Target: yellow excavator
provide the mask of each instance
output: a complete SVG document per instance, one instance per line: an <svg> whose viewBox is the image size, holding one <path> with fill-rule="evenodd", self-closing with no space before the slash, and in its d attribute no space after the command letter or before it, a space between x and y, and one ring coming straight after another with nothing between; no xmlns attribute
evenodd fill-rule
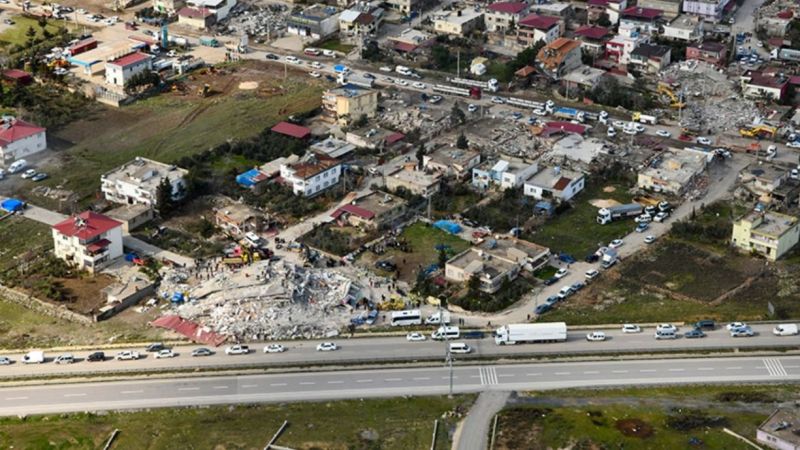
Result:
<svg viewBox="0 0 800 450"><path fill-rule="evenodd" d="M670 87L660 82L657 89L658 94L667 96L670 100L670 107L676 109L680 109L685 107L685 103L681 102L677 95L674 93Z"/></svg>
<svg viewBox="0 0 800 450"><path fill-rule="evenodd" d="M774 138L777 132L777 128L769 125L762 124L758 125L740 128L739 132L742 137L757 138L755 137L766 138Z"/></svg>

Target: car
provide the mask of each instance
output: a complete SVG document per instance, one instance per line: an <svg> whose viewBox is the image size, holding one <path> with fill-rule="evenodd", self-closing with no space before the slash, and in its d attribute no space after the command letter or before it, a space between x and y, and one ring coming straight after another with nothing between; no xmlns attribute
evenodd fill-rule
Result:
<svg viewBox="0 0 800 450"><path fill-rule="evenodd" d="M321 76L321 74L319 72L313 71L309 73L310 76L316 78L320 78Z"/></svg>
<svg viewBox="0 0 800 450"><path fill-rule="evenodd" d="M115 357L116 360L138 360L140 356L138 352L134 351L122 351L118 353L117 353Z"/></svg>
<svg viewBox="0 0 800 450"><path fill-rule="evenodd" d="M29 169L25 171L21 176L23 179L27 179L31 178L37 174L37 171L33 169Z"/></svg>
<svg viewBox="0 0 800 450"><path fill-rule="evenodd" d="M294 64L301 64L302 62L300 59L294 56L290 55L289 55L285 57L285 61Z"/></svg>
<svg viewBox="0 0 800 450"><path fill-rule="evenodd" d="M87 361L92 362L96 362L103 361L105 360L105 356L104 352L98 351L99 352L94 352L88 355L87 360Z"/></svg>
<svg viewBox="0 0 800 450"><path fill-rule="evenodd" d="M689 339L694 338L702 338L706 336L706 335L702 330L698 328L695 328L691 330L684 333L684 337Z"/></svg>
<svg viewBox="0 0 800 450"><path fill-rule="evenodd" d="M606 340L606 336L604 332L600 331L593 331L595 332L591 332L586 335L586 340L591 342L596 341L604 341Z"/></svg>
<svg viewBox="0 0 800 450"><path fill-rule="evenodd" d="M406 339L410 342L416 342L425 341L426 339L425 335L421 333L417 332L414 332L407 334Z"/></svg>
<svg viewBox="0 0 800 450"><path fill-rule="evenodd" d="M668 218L669 217L669 213L665 211L662 211L657 214L656 215L653 219L656 222L662 222Z"/></svg>
<svg viewBox="0 0 800 450"><path fill-rule="evenodd" d="M439 95L434 95L429 98L429 103L436 104L442 101L443 99L443 97Z"/></svg>
<svg viewBox="0 0 800 450"><path fill-rule="evenodd" d="M726 325L726 329L729 331L738 328L743 328L748 326L746 323L742 322L731 322Z"/></svg>
<svg viewBox="0 0 800 450"><path fill-rule="evenodd" d="M39 172L32 177L31 178L32 181L37 182L42 181L48 178L49 176L48 174L43 172Z"/></svg>
<svg viewBox="0 0 800 450"><path fill-rule="evenodd" d="M640 215L636 217L635 218L634 220L637 224L648 223L652 221L652 218L650 214L645 213Z"/></svg>
<svg viewBox="0 0 800 450"><path fill-rule="evenodd" d="M624 121L616 120L612 122L612 125L616 128L625 128L626 124Z"/></svg>
<svg viewBox="0 0 800 450"><path fill-rule="evenodd" d="M634 124L633 129L638 133L642 133L646 131L646 127L640 124Z"/></svg>
<svg viewBox="0 0 800 450"><path fill-rule="evenodd" d="M279 344L269 344L264 347L263 352L266 353L282 353L286 351L286 349L283 345Z"/></svg>
<svg viewBox="0 0 800 450"><path fill-rule="evenodd" d="M698 137L696 140L697 143L703 145L712 145L712 142L710 138L706 137Z"/></svg>
<svg viewBox="0 0 800 450"><path fill-rule="evenodd" d="M391 67L387 66L383 66L378 69L382 72L389 72L387 73L393 72L393 69Z"/></svg>
<svg viewBox="0 0 800 450"><path fill-rule="evenodd" d="M467 110L468 108L468 112L474 113L475 112L479 109L478 108L477 106L473 104L469 104Z"/></svg>
<svg viewBox="0 0 800 450"><path fill-rule="evenodd" d="M545 301L547 304L552 305L553 305L559 301L560 301L560 298L556 295L550 295Z"/></svg>
<svg viewBox="0 0 800 450"><path fill-rule="evenodd" d="M332 50L327 49L323 49L322 52L323 55L329 57L335 57L336 55L334 51Z"/></svg>
<svg viewBox="0 0 800 450"><path fill-rule="evenodd" d="M647 223L639 223L636 228L635 231L639 233L643 233L645 231L649 228L649 224Z"/></svg>
<svg viewBox="0 0 800 450"><path fill-rule="evenodd" d="M57 364L71 364L75 362L75 357L71 354L63 354L58 356L54 359L54 363Z"/></svg>
<svg viewBox="0 0 800 450"><path fill-rule="evenodd" d="M576 282L572 284L571 288L573 292L577 292L584 288L585 286L585 284L581 282Z"/></svg>
<svg viewBox="0 0 800 450"><path fill-rule="evenodd" d="M534 310L535 315L541 315L550 310L551 309L551 305L546 303L538 305Z"/></svg>
<svg viewBox="0 0 800 450"><path fill-rule="evenodd" d="M316 61L314 61L309 65L313 68L316 69L320 69L324 67L322 64Z"/></svg>
<svg viewBox="0 0 800 450"><path fill-rule="evenodd" d="M777 155L777 146L775 145L769 145L766 151L767 158L771 160L772 159L774 159Z"/></svg>
<svg viewBox="0 0 800 450"><path fill-rule="evenodd" d="M0 356L0 365L10 365L12 362L13 361L9 358L4 356Z"/></svg>
<svg viewBox="0 0 800 450"><path fill-rule="evenodd" d="M647 244L651 244L655 242L656 238L654 235L647 235L644 239L644 243Z"/></svg>
<svg viewBox="0 0 800 450"><path fill-rule="evenodd" d="M533 110L533 114L539 116L545 116L547 113L544 109L538 108Z"/></svg>
<svg viewBox="0 0 800 450"><path fill-rule="evenodd" d="M544 284L545 286L549 286L555 284L559 279L554 276L553 276L544 281Z"/></svg>
<svg viewBox="0 0 800 450"><path fill-rule="evenodd" d="M800 148L800 140L795 140L797 141L791 141L786 143L787 146L791 148Z"/></svg>
<svg viewBox="0 0 800 450"><path fill-rule="evenodd" d="M644 210L645 211L644 214L652 217L653 216L657 213L657 208L656 206L648 205L650 206L646 206Z"/></svg>
<svg viewBox="0 0 800 450"><path fill-rule="evenodd" d="M408 84L408 82L407 81L403 79L398 78L394 80L395 84L402 86L407 86Z"/></svg>
<svg viewBox="0 0 800 450"><path fill-rule="evenodd" d="M630 135L636 135L637 133L637 131L633 128L629 128L625 127L627 128L623 128L623 133Z"/></svg>
<svg viewBox="0 0 800 450"><path fill-rule="evenodd" d="M505 102L506 101L502 98L497 96L493 96L491 99L491 102L495 104L504 104Z"/></svg>
<svg viewBox="0 0 800 450"><path fill-rule="evenodd" d="M332 342L323 342L319 344L318 344L316 348L317 351L334 351L338 349L338 348L336 344Z"/></svg>
<svg viewBox="0 0 800 450"><path fill-rule="evenodd" d="M374 80L376 77L370 73L366 72L365 72L361 75L365 78Z"/></svg>
<svg viewBox="0 0 800 450"><path fill-rule="evenodd" d="M281 59L277 55L270 53L266 53L265 58L269 60L277 60Z"/></svg>
<svg viewBox="0 0 800 450"><path fill-rule="evenodd" d="M621 331L624 333L639 333L643 330L637 325L633 324L624 324L622 327Z"/></svg>
<svg viewBox="0 0 800 450"><path fill-rule="evenodd" d="M160 343L152 343L147 346L146 349L147 352L158 352L166 348L164 344L159 342Z"/></svg>
<svg viewBox="0 0 800 450"><path fill-rule="evenodd" d="M609 127L607 130L607 137L612 138L616 136L616 131L613 127Z"/></svg>
<svg viewBox="0 0 800 450"><path fill-rule="evenodd" d="M192 351L191 354L192 357L196 357L211 356L214 352L207 348L197 348Z"/></svg>
<svg viewBox="0 0 800 450"><path fill-rule="evenodd" d="M564 286L559 290L558 295L559 299L563 300L569 297L573 292L571 286Z"/></svg>
<svg viewBox="0 0 800 450"><path fill-rule="evenodd" d="M669 202L665 201L660 201L662 202L659 202L657 207L660 212L669 212L672 208L671 204Z"/></svg>
<svg viewBox="0 0 800 450"><path fill-rule="evenodd" d="M708 329L713 330L717 327L714 320L701 320L695 323L695 328L704 329Z"/></svg>
<svg viewBox="0 0 800 450"><path fill-rule="evenodd" d="M390 261L386 260L382 260L377 262L376 262L375 266L379 269L386 271L391 272L397 271L398 268L396 264Z"/></svg>
<svg viewBox="0 0 800 450"><path fill-rule="evenodd" d="M555 278L560 279L564 277L569 274L569 273L568 269L564 268L560 268L554 275Z"/></svg>
<svg viewBox="0 0 800 450"><path fill-rule="evenodd" d="M625 242L621 239L616 239L612 241L611 241L608 246L613 249L615 249L621 247L624 243Z"/></svg>
<svg viewBox="0 0 800 450"><path fill-rule="evenodd" d="M730 330L730 333L731 337L751 337L755 334L752 329L748 326L745 327L737 328Z"/></svg>
<svg viewBox="0 0 800 450"><path fill-rule="evenodd" d="M228 355L239 355L248 354L250 351L249 347L245 345L231 345L233 346L229 346L225 349L225 353Z"/></svg>
<svg viewBox="0 0 800 450"><path fill-rule="evenodd" d="M426 89L427 85L421 82L415 82L411 84L414 88L421 89Z"/></svg>
<svg viewBox="0 0 800 450"><path fill-rule="evenodd" d="M760 41L756 41L756 46L760 48L763 47L763 42L759 40Z"/></svg>
<svg viewBox="0 0 800 450"><path fill-rule="evenodd" d="M666 332L670 332L674 333L677 332L678 328L672 324L668 323L661 323L663 324L658 324L656 327L656 331L661 333Z"/></svg>
<svg viewBox="0 0 800 450"><path fill-rule="evenodd" d="M170 349L163 349L154 355L156 359L171 358L175 357L178 355L175 353Z"/></svg>
<svg viewBox="0 0 800 450"><path fill-rule="evenodd" d="M657 130L655 135L666 138L670 138L671 137L671 133L669 131L665 130Z"/></svg>
<svg viewBox="0 0 800 450"><path fill-rule="evenodd" d="M594 269L590 269L585 272L585 278L588 280L592 280L598 277L600 273L596 270Z"/></svg>

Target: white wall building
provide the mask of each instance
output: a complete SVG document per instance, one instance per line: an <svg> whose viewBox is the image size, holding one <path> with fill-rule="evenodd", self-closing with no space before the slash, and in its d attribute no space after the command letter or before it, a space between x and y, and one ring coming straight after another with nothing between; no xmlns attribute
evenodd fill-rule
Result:
<svg viewBox="0 0 800 450"><path fill-rule="evenodd" d="M489 161L481 166L475 167L472 171L472 182L473 186L479 189L486 189L492 184L500 186L502 190L522 186L525 180L529 178L538 171L538 163L529 163L518 159L506 158L495 161Z"/></svg>
<svg viewBox="0 0 800 450"><path fill-rule="evenodd" d="M0 122L0 163L6 164L43 150L47 147L46 138L46 129L12 117L4 117Z"/></svg>
<svg viewBox="0 0 800 450"><path fill-rule="evenodd" d="M134 52L107 62L105 66L105 82L111 85L120 87L124 87L129 80L134 76L146 70L152 70L152 60L151 56L141 52Z"/></svg>
<svg viewBox="0 0 800 450"><path fill-rule="evenodd" d="M584 188L585 178L583 174L575 171L564 170L557 166L550 168L545 168L525 182L524 187L524 195L530 196L536 199L555 199L566 202L570 200Z"/></svg>
<svg viewBox="0 0 800 450"><path fill-rule="evenodd" d="M163 179L167 178L172 186L172 196L174 200L179 200L185 196L187 189L185 178L188 173L185 169L144 158L139 157L101 176L101 189L106 199L112 202L126 204L140 204L157 207L157 190Z"/></svg>
<svg viewBox="0 0 800 450"><path fill-rule="evenodd" d="M683 12L687 14L692 14L700 16L706 20L712 22L719 22L722 18L725 8L730 0L684 0L683 5Z"/></svg>
<svg viewBox="0 0 800 450"><path fill-rule="evenodd" d="M186 5L196 8L203 8L207 9L215 15L217 22L227 18L233 8L237 4L237 0L188 0Z"/></svg>
<svg viewBox="0 0 800 450"><path fill-rule="evenodd" d="M76 216L68 218L52 227L52 234L54 242L54 252L57 257L64 260L78 268L94 273L117 258L123 255L122 223L101 214L87 211Z"/></svg>
<svg viewBox="0 0 800 450"><path fill-rule="evenodd" d="M329 188L338 184L342 171L342 166L339 160L321 154L309 153L298 162L294 164L283 164L280 168L280 176L287 184L291 186L294 194L306 197L311 197L316 195Z"/></svg>

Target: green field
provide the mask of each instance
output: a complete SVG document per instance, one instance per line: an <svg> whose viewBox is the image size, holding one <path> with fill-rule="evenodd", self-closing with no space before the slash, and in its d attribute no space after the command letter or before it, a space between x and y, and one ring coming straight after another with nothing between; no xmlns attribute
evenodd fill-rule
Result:
<svg viewBox="0 0 800 450"><path fill-rule="evenodd" d="M52 236L50 226L16 215L0 221L0 272L3 272L34 256L47 251L53 248Z"/></svg>
<svg viewBox="0 0 800 450"><path fill-rule="evenodd" d="M331 39L321 44L319 48L341 52L347 54L355 48L355 45L344 44L338 39Z"/></svg>
<svg viewBox="0 0 800 450"><path fill-rule="evenodd" d="M441 420L442 415L457 408L463 412L473 400L472 395L453 398L442 397L428 397L264 405L223 406L204 408L164 409L103 414L67 414L54 416L0 419L0 443L5 448L21 448L92 449L101 448L115 428L121 430L112 447L116 450L165 449L262 449L286 419L290 424L277 441L277 445L298 449L371 449L402 450L430 448L435 418L440 420L436 449L450 448L449 430L454 424L453 419Z"/></svg>
<svg viewBox="0 0 800 450"><path fill-rule="evenodd" d="M25 45L28 39L27 32L29 28L33 28L36 33L36 37L43 38L43 30L39 25L37 20L22 16L13 16L12 20L16 23L0 33L0 42L3 45ZM52 20L44 27L48 32L54 35L58 33L59 29L61 28L61 24L56 25Z"/></svg>

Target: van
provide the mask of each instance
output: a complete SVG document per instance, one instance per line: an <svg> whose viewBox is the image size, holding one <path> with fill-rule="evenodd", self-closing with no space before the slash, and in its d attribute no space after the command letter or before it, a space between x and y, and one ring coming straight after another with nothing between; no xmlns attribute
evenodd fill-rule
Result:
<svg viewBox="0 0 800 450"><path fill-rule="evenodd" d="M57 356L53 361L57 364L71 364L75 362L74 356L71 354L64 354Z"/></svg>
<svg viewBox="0 0 800 450"><path fill-rule="evenodd" d="M21 159L12 163L8 168L8 173L11 174L19 172L23 170L27 167L27 161L23 159Z"/></svg>
<svg viewBox="0 0 800 450"><path fill-rule="evenodd" d="M31 351L23 356L21 362L25 364L39 364L43 363L45 359L43 351Z"/></svg>
<svg viewBox="0 0 800 450"><path fill-rule="evenodd" d="M458 339L460 336L460 332L459 327L455 326L442 326L435 331L431 334L431 338L435 340L454 339Z"/></svg>
<svg viewBox="0 0 800 450"><path fill-rule="evenodd" d="M310 56L319 56L323 53L321 51L315 48L307 48L304 50L304 54Z"/></svg>
<svg viewBox="0 0 800 450"><path fill-rule="evenodd" d="M261 245L261 239L259 236L252 232L247 232L245 235L246 240L252 245L257 247Z"/></svg>
<svg viewBox="0 0 800 450"><path fill-rule="evenodd" d="M716 326L714 320L701 320L697 322L696 321L695 328L715 330Z"/></svg>
<svg viewBox="0 0 800 450"><path fill-rule="evenodd" d="M669 330L659 330L658 332L657 330L654 336L656 340L669 339L676 339L677 335L675 331Z"/></svg>
<svg viewBox="0 0 800 450"><path fill-rule="evenodd" d="M471 348L466 343L462 343L458 342L459 343L450 343L449 345L449 349L450 353L455 353L466 354L471 352Z"/></svg>
<svg viewBox="0 0 800 450"><path fill-rule="evenodd" d="M778 324L773 330L773 334L777 336L792 336L798 334L798 326L795 324Z"/></svg>

